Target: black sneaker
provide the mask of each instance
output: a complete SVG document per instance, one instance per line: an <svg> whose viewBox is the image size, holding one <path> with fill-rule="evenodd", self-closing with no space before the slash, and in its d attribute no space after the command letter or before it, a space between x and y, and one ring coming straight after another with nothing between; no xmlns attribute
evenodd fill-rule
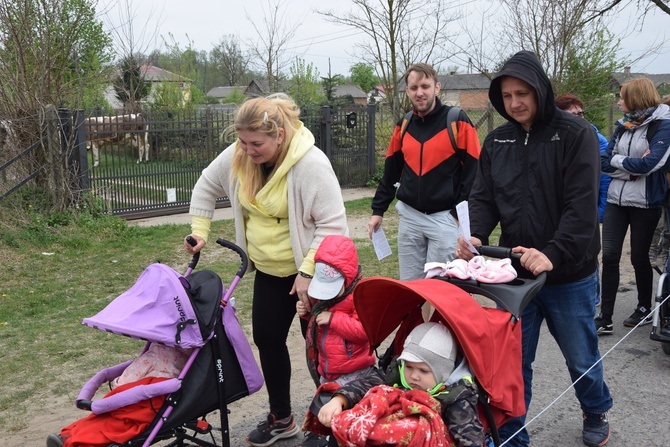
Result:
<svg viewBox="0 0 670 447"><path fill-rule="evenodd" d="M610 430L607 415L607 413L597 414L583 412L583 443L588 446L593 447L599 447L603 446L608 442L610 434Z"/></svg>
<svg viewBox="0 0 670 447"><path fill-rule="evenodd" d="M49 434L47 437L46 442L46 446L49 447L63 447L64 443L64 439L60 435L56 434Z"/></svg>
<svg viewBox="0 0 670 447"><path fill-rule="evenodd" d="M623 325L627 327L634 327L641 323L641 325L649 324L652 322L650 310L640 305L631 315L631 316L624 320Z"/></svg>
<svg viewBox="0 0 670 447"><path fill-rule="evenodd" d="M304 439L300 447L327 447L329 444L329 437L309 432L306 432Z"/></svg>
<svg viewBox="0 0 670 447"><path fill-rule="evenodd" d="M284 419L278 420L273 412L268 414L266 421L258 424L257 428L251 431L246 439L249 444L256 447L263 447L271 445L280 439L294 437L300 432L300 428L296 425L292 414Z"/></svg>
<svg viewBox="0 0 670 447"><path fill-rule="evenodd" d="M613 324L611 320L606 320L600 313L594 320L596 328L597 335L608 335L613 333Z"/></svg>

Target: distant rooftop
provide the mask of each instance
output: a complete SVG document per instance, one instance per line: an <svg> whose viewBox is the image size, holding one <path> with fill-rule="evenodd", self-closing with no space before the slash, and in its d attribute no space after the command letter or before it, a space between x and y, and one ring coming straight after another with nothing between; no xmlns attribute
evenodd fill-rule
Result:
<svg viewBox="0 0 670 447"><path fill-rule="evenodd" d="M670 85L670 74L657 74L637 73L633 73L628 70L624 70L624 72L620 73L614 73L613 76L614 80L620 85L629 80L634 78L645 77L650 79L654 84L657 88L663 84Z"/></svg>
<svg viewBox="0 0 670 447"><path fill-rule="evenodd" d="M453 90L488 90L490 83L490 74L479 73L469 74L457 74L438 75L438 82L440 82L442 89Z"/></svg>
<svg viewBox="0 0 670 447"><path fill-rule="evenodd" d="M234 91L238 91L243 93L247 86L218 86L220 87L215 87L209 90L206 95L212 97L222 99L227 97L231 95Z"/></svg>
<svg viewBox="0 0 670 447"><path fill-rule="evenodd" d="M142 74L145 80L153 82L193 82L190 79L152 65L142 65L140 68ZM121 70L117 70L114 72L114 76L121 76Z"/></svg>

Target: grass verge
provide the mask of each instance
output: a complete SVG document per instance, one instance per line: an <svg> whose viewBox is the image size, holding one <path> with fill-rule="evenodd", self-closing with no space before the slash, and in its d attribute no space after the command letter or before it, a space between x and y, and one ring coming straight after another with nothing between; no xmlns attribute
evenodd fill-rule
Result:
<svg viewBox="0 0 670 447"><path fill-rule="evenodd" d="M48 400L68 398L73 401L84 383L101 369L135 357L140 352L143 342L91 329L80 324L83 318L94 315L119 295L131 287L145 268L151 263L164 263L182 273L190 260L181 246L183 237L191 231L189 225L164 225L152 227L129 226L121 219L86 211L75 215L45 218L36 213L15 225L0 224L0 286L0 386L0 433L24 429ZM239 265L237 255L211 242L202 253L199 268L216 271L227 285L232 280ZM370 241L365 239L355 239L364 275L397 276L397 259L395 255L378 262ZM250 321L252 274L240 281L235 293L241 323L246 329ZM371 198L346 202L347 214L350 219L369 218ZM234 240L233 221L213 221L211 236ZM397 219L394 212L389 212L386 221L386 233L392 248L396 246Z"/></svg>
<svg viewBox="0 0 670 447"><path fill-rule="evenodd" d="M147 266L153 263L163 263L183 273L190 259L182 248L183 237L191 231L189 225L165 225L150 227L129 226L122 219L105 215L93 206L72 215L24 214L10 226L6 218L0 224L0 286L0 434L24 429L44 411L46 402L74 400L82 387L97 371L137 356L144 342L91 329L81 324L83 318L94 315L120 294L129 289ZM385 232L394 253L380 262L368 237L354 238L364 276L397 277L397 215L391 206L384 220ZM212 240L202 253L198 268L214 270L228 285L239 267L237 255L212 243L215 237L234 240L233 220L225 220L212 223ZM234 293L242 326L249 332L253 273L241 280ZM348 220L368 223L371 198L345 202ZM33 197L27 197L23 209L49 207L47 203L38 206Z"/></svg>

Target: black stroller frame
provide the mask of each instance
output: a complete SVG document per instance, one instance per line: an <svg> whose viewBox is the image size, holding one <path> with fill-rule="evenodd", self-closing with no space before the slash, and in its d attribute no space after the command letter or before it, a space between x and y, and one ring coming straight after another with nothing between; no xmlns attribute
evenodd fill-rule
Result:
<svg viewBox="0 0 670 447"><path fill-rule="evenodd" d="M514 324L519 322L523 310L544 285L546 280L546 273L542 273L533 279L518 278L506 283L483 283L473 279L461 279L445 276L418 281L426 281L447 282L472 295L479 295L492 300L498 308L506 311L509 315L509 321ZM480 418L486 421L488 428L487 435L496 447L501 445L498 429L492 407L488 396L475 374L475 379L480 390L479 398ZM501 259L506 258L519 259L521 254L512 252L510 248L494 246L483 246L478 248L479 253L484 256ZM386 368L394 354L397 354L396 333L390 345L382 355L377 354L380 367ZM400 321L398 331L407 323L411 324L409 317L417 309L408 309ZM382 342L370 343L376 352ZM419 313L425 300L418 304ZM435 313L430 321L435 321ZM357 303L360 318L361 313Z"/></svg>
<svg viewBox="0 0 670 447"><path fill-rule="evenodd" d="M511 315L512 321L517 322L526 306L541 289L544 285L546 280L546 273L542 273L532 280L516 279L508 283L499 284L481 283L475 280L463 280L456 278L441 277L437 279L446 281L457 286L468 293L483 296L495 302L498 307L508 311ZM500 446L501 442L497 426L486 394L480 391L479 398L479 403L485 414L489 428L489 435L494 446ZM481 255L499 259L506 258L519 259L522 255L513 252L510 248L495 246L482 246L477 248ZM479 389L483 389L475 376L475 381L478 385Z"/></svg>
<svg viewBox="0 0 670 447"><path fill-rule="evenodd" d="M239 247L231 242L221 239L216 239L218 244L237 253L240 259L240 265L235 277L223 295L225 287L218 276L213 272L204 270L192 273L199 261L200 253L194 255L183 278L184 289L191 289L196 293L203 289L207 296L200 299L207 307L214 306L221 311L212 311L213 321L208 322L212 327L211 338L201 347L195 348L178 378L181 385L178 390L169 394L149 426L139 435L122 444L110 444L110 447L123 445L133 447L146 446L174 438L167 446L187 446L186 441L202 447L218 447L212 431L216 429L207 422L206 415L219 409L220 415L221 446L230 447L230 439L228 415L228 404L255 392L260 386L250 390L239 360L230 361L237 358L235 348L227 336L224 319L232 321L223 314L234 289L247 270L248 260L246 253ZM76 405L79 409L95 410L95 403L88 399L77 398ZM129 362L114 367L123 371ZM211 441L198 437L203 435L209 435ZM153 341L147 340L146 350ZM187 239L193 246L195 241ZM190 320L183 324L191 324Z"/></svg>

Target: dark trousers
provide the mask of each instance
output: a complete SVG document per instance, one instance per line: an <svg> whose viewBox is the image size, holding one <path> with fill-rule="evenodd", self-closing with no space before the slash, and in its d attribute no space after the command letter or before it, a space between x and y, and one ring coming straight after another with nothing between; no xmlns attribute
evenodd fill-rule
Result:
<svg viewBox="0 0 670 447"><path fill-rule="evenodd" d="M638 305L650 310L653 291L653 272L649 258L649 250L656 226L661 215L661 208L640 208L625 206L620 206L608 203L606 207L603 219L602 236L602 290L601 295L602 299L601 310L604 319L611 319L613 312L620 279L620 271L619 267L622 254L623 243L627 232L630 226L630 243L631 255L630 260L634 270L638 297Z"/></svg>
<svg viewBox="0 0 670 447"><path fill-rule="evenodd" d="M291 365L287 342L288 333L296 312L297 295L289 295L296 275L282 278L269 275L256 270L253 295L252 314L253 339L258 349L262 371L269 397L270 411L274 413L279 420L291 415L291 400L290 391ZM306 328L306 322L300 318L304 336ZM304 351L305 345L298 347Z"/></svg>

